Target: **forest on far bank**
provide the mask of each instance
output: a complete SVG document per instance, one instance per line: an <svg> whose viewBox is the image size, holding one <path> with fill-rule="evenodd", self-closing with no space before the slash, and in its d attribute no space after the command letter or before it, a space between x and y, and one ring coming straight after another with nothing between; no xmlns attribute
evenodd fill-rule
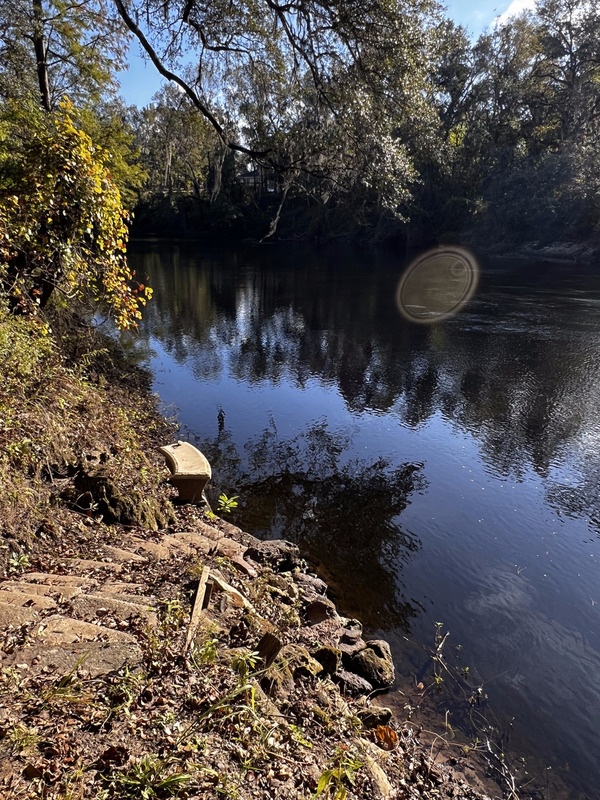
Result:
<svg viewBox="0 0 600 800"><path fill-rule="evenodd" d="M600 229L600 12L598 0L539 0L535 9L492 27L473 42L435 0L214 0L85 0L74 5L55 0L7 0L0 10L0 222L4 241L18 236L51 244L47 228L53 226L56 243L61 240L60 221L42 213L68 195L71 206L80 195L70 193L68 158L48 173L48 153L60 151L68 123L89 139L88 159L102 164L125 209L133 212L134 232L182 235L211 234L263 239L356 236L366 240L438 241L463 239L508 249L527 243L592 238ZM145 108L128 107L120 97L118 79L129 43L140 48L168 82ZM36 197L37 215L23 216ZM88 222L81 236L92 236Z"/></svg>

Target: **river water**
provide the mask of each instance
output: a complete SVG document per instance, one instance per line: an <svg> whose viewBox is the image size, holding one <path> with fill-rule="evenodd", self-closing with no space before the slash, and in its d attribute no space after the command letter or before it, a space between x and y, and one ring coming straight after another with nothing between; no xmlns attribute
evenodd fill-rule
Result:
<svg viewBox="0 0 600 800"><path fill-rule="evenodd" d="M151 369L162 401L178 415L184 437L198 443L213 464L213 499L221 492L241 498L231 519L258 536L294 539L332 588L340 609L391 642L400 678L390 697L401 713L427 702L473 739L486 739L473 720L473 709L486 726L493 710L495 734L513 754L527 758L531 772L550 766L567 783L570 798L600 798L600 476L600 275L579 267L483 262L475 295L456 313L431 324L416 324L398 312L396 288L408 262L405 255L331 246L270 245L218 249L204 244L139 242L131 247L130 263L156 290L141 327L140 349ZM432 669L431 650L446 632L442 655L450 671Z"/></svg>

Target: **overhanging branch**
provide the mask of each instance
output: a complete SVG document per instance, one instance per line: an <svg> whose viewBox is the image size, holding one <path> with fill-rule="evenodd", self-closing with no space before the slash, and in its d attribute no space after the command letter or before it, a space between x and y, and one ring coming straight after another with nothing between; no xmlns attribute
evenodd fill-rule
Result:
<svg viewBox="0 0 600 800"><path fill-rule="evenodd" d="M224 129L212 112L203 102L191 86L178 75L168 69L163 63L143 32L128 13L123 0L114 0L118 12L127 27L137 39L149 57L158 72L166 79L177 84L189 98L195 107L213 127L222 142L231 150L242 153L254 159L265 159L271 151L267 150L258 151L244 146L228 138Z"/></svg>

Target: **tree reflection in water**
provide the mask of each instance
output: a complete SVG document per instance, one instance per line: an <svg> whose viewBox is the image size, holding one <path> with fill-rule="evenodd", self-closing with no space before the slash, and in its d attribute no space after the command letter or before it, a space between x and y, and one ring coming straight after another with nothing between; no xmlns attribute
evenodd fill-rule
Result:
<svg viewBox="0 0 600 800"><path fill-rule="evenodd" d="M345 615L360 617L368 630L399 628L407 630L410 618L416 614L416 608L402 596L400 578L402 564L421 547L418 538L403 528L399 517L415 491L424 491L426 484L419 462L392 466L384 459L371 462L344 458L352 443L350 435L331 432L325 422L317 423L291 439L281 439L273 420L268 427L244 445L245 455L241 457L228 431L222 425L217 438L203 443L203 448L219 478L219 490L240 494L238 514L246 530L262 537L283 537L298 543L311 562L330 583Z"/></svg>

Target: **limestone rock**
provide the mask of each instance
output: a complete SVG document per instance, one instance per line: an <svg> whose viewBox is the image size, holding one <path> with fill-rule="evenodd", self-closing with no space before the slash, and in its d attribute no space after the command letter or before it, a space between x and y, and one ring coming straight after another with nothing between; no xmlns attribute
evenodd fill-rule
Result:
<svg viewBox="0 0 600 800"><path fill-rule="evenodd" d="M312 653L313 657L322 665L324 671L329 674L335 674L341 668L342 662L342 654L340 650L331 646L326 645L321 647Z"/></svg>
<svg viewBox="0 0 600 800"><path fill-rule="evenodd" d="M0 602L0 630L4 630L11 627L15 627L26 624L35 620L39 613L34 609L30 607L22 607Z"/></svg>
<svg viewBox="0 0 600 800"><path fill-rule="evenodd" d="M356 674L341 668L332 678L337 683L345 694L353 697L357 697L370 694L373 690L373 686L368 681Z"/></svg>
<svg viewBox="0 0 600 800"><path fill-rule="evenodd" d="M285 661L291 670L294 678L303 677L309 678L318 676L323 670L322 665L314 658L310 654L306 648L297 644L289 644L283 647L275 663L280 660Z"/></svg>
<svg viewBox="0 0 600 800"><path fill-rule="evenodd" d="M372 706L358 711L358 716L365 728L375 728L381 725L387 725L392 717L392 709L385 707Z"/></svg>
<svg viewBox="0 0 600 800"><path fill-rule="evenodd" d="M58 646L34 645L11 655L3 662L3 666L14 666L20 663L28 664L34 674L50 670L62 677L76 667L81 674L93 678L112 672L126 665L132 668L136 667L142 662L143 656L142 651L136 641L127 641L63 643Z"/></svg>
<svg viewBox="0 0 600 800"><path fill-rule="evenodd" d="M309 625L316 625L328 619L335 619L337 616L337 610L334 603L326 597L320 597L309 602L305 608L304 613L306 620Z"/></svg>
<svg viewBox="0 0 600 800"><path fill-rule="evenodd" d="M388 643L382 640L371 640L366 642L366 647L353 655L350 661L350 667L353 672L367 680L377 689L388 689L393 683L395 679L395 671L390 649Z"/></svg>
<svg viewBox="0 0 600 800"><path fill-rule="evenodd" d="M327 591L327 584L322 580L309 574L300 571L293 573L293 579L298 585L303 594L325 595Z"/></svg>
<svg viewBox="0 0 600 800"><path fill-rule="evenodd" d="M8 583L3 585L0 591L0 602L4 605L29 608L39 611L56 608L57 604L52 598L42 595L20 591L10 590L9 588L12 584Z"/></svg>
<svg viewBox="0 0 600 800"><path fill-rule="evenodd" d="M103 545L102 549L113 562L117 563L140 562L147 562L147 558L145 556L139 555L129 550L124 549L109 545Z"/></svg>
<svg viewBox="0 0 600 800"><path fill-rule="evenodd" d="M149 557L158 560L167 560L170 556L170 550L166 545L134 536L127 536L124 543L136 554Z"/></svg>
<svg viewBox="0 0 600 800"><path fill-rule="evenodd" d="M370 775L374 790L373 800L390 800L396 795L383 767L387 764L388 755L375 746L372 742L362 739L361 742L365 751L365 767Z"/></svg>
<svg viewBox="0 0 600 800"><path fill-rule="evenodd" d="M292 543L282 540L270 540L259 542L248 547L243 555L259 563L268 564L280 572L289 571L300 565L301 561L298 547Z"/></svg>

